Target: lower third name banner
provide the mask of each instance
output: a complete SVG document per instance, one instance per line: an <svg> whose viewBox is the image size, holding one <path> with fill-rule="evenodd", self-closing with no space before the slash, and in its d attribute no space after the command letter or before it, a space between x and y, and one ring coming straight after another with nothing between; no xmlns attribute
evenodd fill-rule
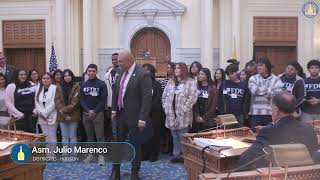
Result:
<svg viewBox="0 0 320 180"><path fill-rule="evenodd" d="M87 142L69 143L67 144L59 142L54 143L34 142L29 143L26 142L14 144L11 150L11 156L12 160L19 164L32 164L55 163L74 163L93 162L97 162L99 158L103 158L106 163L120 164L121 163L131 162L134 158L135 154L135 150L133 146L129 143L125 142Z"/></svg>

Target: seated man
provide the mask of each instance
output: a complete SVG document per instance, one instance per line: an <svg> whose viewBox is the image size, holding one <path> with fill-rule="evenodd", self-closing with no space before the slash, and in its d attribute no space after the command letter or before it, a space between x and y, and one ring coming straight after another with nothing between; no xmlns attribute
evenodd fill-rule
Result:
<svg viewBox="0 0 320 180"><path fill-rule="evenodd" d="M296 143L300 143L306 145L309 151L310 155L314 154L318 147L317 139L315 130L310 126L300 122L295 119L292 115L295 110L296 100L294 96L288 92L282 91L275 94L272 99L272 117L273 123L263 128L259 133L256 138L256 140L249 149L242 154L239 161L239 165L243 165L255 159L264 154L263 148L269 145L281 144ZM254 169L262 167L267 167L268 165L267 161L263 158L242 169L243 170Z"/></svg>

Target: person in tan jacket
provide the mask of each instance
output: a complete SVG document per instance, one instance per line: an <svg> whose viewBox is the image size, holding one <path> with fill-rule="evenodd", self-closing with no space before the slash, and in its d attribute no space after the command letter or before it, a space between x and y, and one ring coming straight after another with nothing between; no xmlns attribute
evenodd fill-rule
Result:
<svg viewBox="0 0 320 180"><path fill-rule="evenodd" d="M170 129L173 139L173 152L174 158L170 161L173 163L182 163L183 161L181 154L181 143L182 135L188 131L192 125L193 117L193 106L196 102L198 97L196 80L189 77L187 67L185 63L177 63L175 69L175 75L173 79L170 79L164 90L162 97L162 104L166 117L165 126Z"/></svg>
<svg viewBox="0 0 320 180"><path fill-rule="evenodd" d="M74 81L74 73L69 69L65 69L62 74L62 80L60 84L57 84L57 90L55 98L55 103L58 114L57 120L60 126L62 134L62 142L65 143L73 142L71 143L77 142L77 127L80 120L80 88L79 84Z"/></svg>

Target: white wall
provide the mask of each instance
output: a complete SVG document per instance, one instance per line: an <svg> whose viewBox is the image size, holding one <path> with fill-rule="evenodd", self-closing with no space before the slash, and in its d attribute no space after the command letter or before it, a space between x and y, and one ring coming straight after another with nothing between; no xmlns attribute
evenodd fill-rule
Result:
<svg viewBox="0 0 320 180"><path fill-rule="evenodd" d="M100 41L99 48L115 48L120 47L119 33L120 29L119 28L118 19L115 13L114 12L113 7L120 3L122 1L120 0L100 0L99 3L100 22L99 23L100 27L99 38L100 36Z"/></svg>
<svg viewBox="0 0 320 180"><path fill-rule="evenodd" d="M213 48L219 48L219 32L220 26L219 22L220 24L219 17L219 0L213 0L213 19L212 17L213 21Z"/></svg>
<svg viewBox="0 0 320 180"><path fill-rule="evenodd" d="M179 0L177 1L184 5L187 9L185 13L182 17L181 24L182 22L181 29L181 47L184 48L200 48L200 1L196 0Z"/></svg>
<svg viewBox="0 0 320 180"><path fill-rule="evenodd" d="M181 3L187 7L187 9L181 20L181 48L200 48L200 2L197 0L177 0ZM120 46L118 36L119 38L119 32L120 30L118 24L118 19L116 15L113 10L113 7L123 1L119 0L101 0L99 9L101 18L100 21L100 48L116 48ZM219 34L215 34L216 36ZM217 18L214 19L217 20Z"/></svg>
<svg viewBox="0 0 320 180"><path fill-rule="evenodd" d="M307 1L301 0L267 0L269 1L261 0L241 0L241 52L241 60L246 61L252 58L253 42L253 16L277 16L298 17L298 43L297 52L298 60L303 66L306 70L306 64L310 59L319 57L319 44L315 43L314 38L317 33L313 33L316 31L319 32L320 28L314 25L316 21L319 21L319 15L314 18L307 18L303 15L302 10L303 4Z"/></svg>
<svg viewBox="0 0 320 180"><path fill-rule="evenodd" d="M320 57L320 15L312 19L305 17L301 11L303 5L306 0L240 0L240 58L242 68L246 61L252 59L253 33L253 16L291 16L298 17L298 47L297 51L298 57L298 61L305 67L307 62L311 59ZM55 1L25 0L14 1L6 0L0 0L0 20L9 20L45 19L46 23L46 54L47 64L50 57L51 49L51 42L54 42L56 37L55 30ZM200 58L200 14L200 0L176 0L186 7L186 11L181 19L181 44L176 53L188 63ZM58 59L58 63L70 67L76 72L80 73L81 59L80 50L83 46L83 26L82 15L83 13L82 0L66 0L66 30L66 54L67 64ZM232 53L231 22L232 22L230 13L232 0L213 0L213 39L214 57L220 56L220 66L224 67L226 63L221 60L230 58ZM98 54L108 52L108 58L110 53L117 50L120 46L120 30L117 16L114 12L113 7L122 2L122 0L98 0L98 31L97 29L98 36ZM2 24L0 23L0 49L2 52ZM130 34L123 34L124 38Z"/></svg>

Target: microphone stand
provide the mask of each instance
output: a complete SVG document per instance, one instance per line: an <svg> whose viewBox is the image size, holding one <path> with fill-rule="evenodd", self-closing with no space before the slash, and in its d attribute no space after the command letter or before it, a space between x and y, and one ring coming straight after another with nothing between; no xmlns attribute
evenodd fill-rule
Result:
<svg viewBox="0 0 320 180"><path fill-rule="evenodd" d="M206 165L205 152L206 149L210 149L208 148L212 145L207 145L209 146L205 146L201 151L201 153L203 164L202 173L204 173L206 169Z"/></svg>

